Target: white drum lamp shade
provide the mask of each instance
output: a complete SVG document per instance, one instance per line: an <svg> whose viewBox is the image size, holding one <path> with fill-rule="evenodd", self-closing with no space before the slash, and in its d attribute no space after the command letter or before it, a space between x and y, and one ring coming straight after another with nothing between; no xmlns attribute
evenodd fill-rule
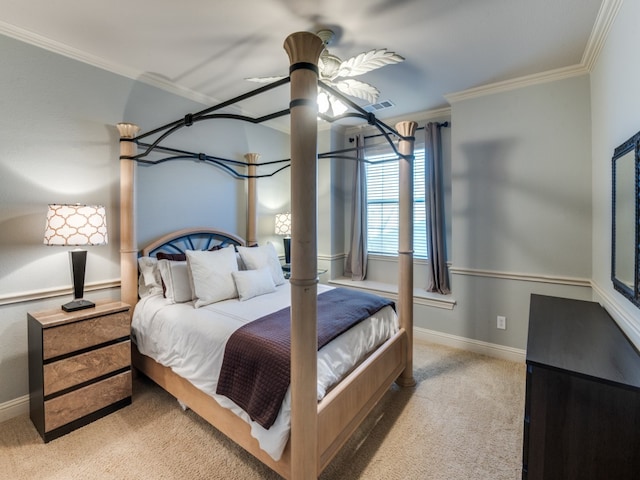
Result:
<svg viewBox="0 0 640 480"><path fill-rule="evenodd" d="M43 244L51 246L77 246L107 245L108 239L105 207L98 205L64 204L50 204L48 207ZM73 311L96 306L93 302L83 299L84 283L86 264L86 251L78 248L70 251L70 256L74 290L74 300L62 306L64 311Z"/></svg>
<svg viewBox="0 0 640 480"><path fill-rule="evenodd" d="M276 214L275 219L275 234L284 236L283 243L284 243L285 261L286 265L290 263L290 252L291 218L291 214L289 212L285 213Z"/></svg>

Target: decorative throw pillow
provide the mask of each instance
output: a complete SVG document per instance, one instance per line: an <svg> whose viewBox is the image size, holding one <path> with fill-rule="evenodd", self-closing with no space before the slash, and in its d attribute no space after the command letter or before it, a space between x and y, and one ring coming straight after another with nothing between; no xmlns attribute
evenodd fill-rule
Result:
<svg viewBox="0 0 640 480"><path fill-rule="evenodd" d="M164 260L177 261L186 261L186 254L184 253L172 253L158 252L155 257L159 260L166 259Z"/></svg>
<svg viewBox="0 0 640 480"><path fill-rule="evenodd" d="M161 277L159 272L156 258L145 256L138 258L138 263L140 275L139 276L139 293L140 299L150 295L162 293Z"/></svg>
<svg viewBox="0 0 640 480"><path fill-rule="evenodd" d="M267 267L271 273L275 286L285 284L285 279L277 253L272 243L268 242L265 246L249 247L237 247L238 251L247 270L255 270Z"/></svg>
<svg viewBox="0 0 640 480"><path fill-rule="evenodd" d="M231 273L239 270L234 247L230 246L214 251L187 251L186 254L189 267L196 301L194 306L197 308L226 299L238 297L238 293Z"/></svg>
<svg viewBox="0 0 640 480"><path fill-rule="evenodd" d="M277 289L276 288L269 268L265 267L257 270L247 270L232 272L233 279L234 279L240 301L244 301L257 296L273 292Z"/></svg>
<svg viewBox="0 0 640 480"><path fill-rule="evenodd" d="M173 261L162 259L158 261L158 266L165 289L165 297L172 303L183 303L193 300L193 292L191 286L189 271L188 266L186 261Z"/></svg>

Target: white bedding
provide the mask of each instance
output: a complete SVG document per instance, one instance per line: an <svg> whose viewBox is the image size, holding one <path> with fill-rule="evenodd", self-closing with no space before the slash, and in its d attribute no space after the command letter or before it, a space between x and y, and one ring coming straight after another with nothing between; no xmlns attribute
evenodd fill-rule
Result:
<svg viewBox="0 0 640 480"><path fill-rule="evenodd" d="M132 324L132 334L140 352L172 370L212 397L221 405L231 410L250 424L252 434L258 441L261 447L275 460L279 460L288 440L290 425L290 390L286 396L276 422L267 430L251 420L244 411L228 398L216 394L217 380L221 366L227 339L236 329L249 322L286 307L290 304L290 285L287 281L273 292L244 301L236 299L227 300L195 309L192 302L171 304L161 295L152 295L141 299L135 307ZM318 401L323 398L328 389L371 351L398 330L398 321L395 313L391 307L385 307L375 315L355 326L322 348L318 354ZM318 294L332 288L325 285L318 285Z"/></svg>

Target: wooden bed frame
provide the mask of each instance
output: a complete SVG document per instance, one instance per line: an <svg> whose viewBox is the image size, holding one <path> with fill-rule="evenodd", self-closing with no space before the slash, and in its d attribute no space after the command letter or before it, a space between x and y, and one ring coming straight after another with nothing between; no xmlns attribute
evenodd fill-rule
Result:
<svg viewBox="0 0 640 480"><path fill-rule="evenodd" d="M186 380L134 349L133 362L135 367L265 464L285 478L297 480L316 479L383 395L394 382L402 386L414 386L412 349L413 339L413 192L412 165L415 122L402 122L395 125L399 135L400 175L399 292L397 305L401 329L398 333L382 345L326 395L322 402L317 401L317 214L317 120L318 58L324 47L318 36L307 32L297 32L285 39L284 47L290 59L291 175L292 242L291 249L291 349L291 435L282 458L276 462L259 447L258 443L250 434L250 427L232 412L219 406L213 398L195 388ZM134 184L136 144L133 140L140 129L133 124L119 124L121 152L121 289L123 302L135 305L138 299L137 287L138 277L137 265L138 251L134 226L135 205ZM256 244L255 178L249 177L247 245ZM257 154L249 154L245 157L252 163L257 159ZM153 244L164 242L174 235L168 235Z"/></svg>

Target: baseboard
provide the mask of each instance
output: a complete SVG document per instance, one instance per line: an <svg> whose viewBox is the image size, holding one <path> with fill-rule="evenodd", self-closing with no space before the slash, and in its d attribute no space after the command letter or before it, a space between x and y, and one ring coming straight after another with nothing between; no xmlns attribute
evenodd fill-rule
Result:
<svg viewBox="0 0 640 480"><path fill-rule="evenodd" d="M25 414L29 414L29 395L25 395L23 396L0 404L0 423L15 417Z"/></svg>
<svg viewBox="0 0 640 480"><path fill-rule="evenodd" d="M638 350L640 350L640 325L629 308L635 309L632 303L625 299L620 303L611 292L607 291L594 281L592 287L594 294L594 300L601 304L611 316Z"/></svg>
<svg viewBox="0 0 640 480"><path fill-rule="evenodd" d="M461 349L489 356L520 363L525 363L526 355L526 351L524 350L462 337L435 331L418 327L414 327L414 342L429 342Z"/></svg>

